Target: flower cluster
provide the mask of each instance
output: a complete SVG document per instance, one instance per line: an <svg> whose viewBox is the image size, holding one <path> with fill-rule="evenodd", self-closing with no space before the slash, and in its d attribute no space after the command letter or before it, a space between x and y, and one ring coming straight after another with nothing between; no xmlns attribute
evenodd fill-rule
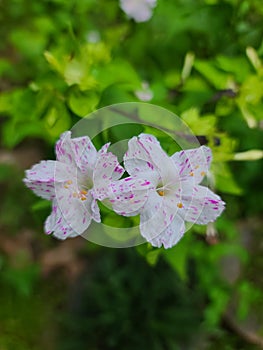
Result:
<svg viewBox="0 0 263 350"><path fill-rule="evenodd" d="M101 222L100 213L97 201L108 203L117 214L124 216L140 215L140 231L142 236L154 246L169 248L176 244L185 232L185 222L193 222L199 224L206 224L216 219L222 213L225 204L220 197L204 186L200 185L209 168L211 160L211 150L205 146L175 153L170 158L161 147L159 142L154 136L147 134L142 134L129 140L128 149L124 157L124 168L119 164L116 156L108 151L109 143L105 144L98 152L88 137L71 138L70 131L63 133L56 145L56 161L43 161L26 171L25 184L36 194L41 197L52 201L52 211L45 223L45 230L47 234L53 233L58 239L64 239L82 234L89 226L92 220ZM121 179L125 169L129 176Z"/></svg>

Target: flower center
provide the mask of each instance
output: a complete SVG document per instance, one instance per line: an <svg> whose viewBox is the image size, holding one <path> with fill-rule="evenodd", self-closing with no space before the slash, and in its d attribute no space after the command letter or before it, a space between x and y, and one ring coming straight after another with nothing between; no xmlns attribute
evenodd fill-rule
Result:
<svg viewBox="0 0 263 350"><path fill-rule="evenodd" d="M82 189L76 191L75 188L73 189L71 185L73 184L73 182L72 180L68 180L64 185L65 190L66 189L73 190L75 191L71 193L74 198L79 198L80 200L85 201L87 199L88 189L83 189L84 188L86 188L85 186L81 186L82 188Z"/></svg>

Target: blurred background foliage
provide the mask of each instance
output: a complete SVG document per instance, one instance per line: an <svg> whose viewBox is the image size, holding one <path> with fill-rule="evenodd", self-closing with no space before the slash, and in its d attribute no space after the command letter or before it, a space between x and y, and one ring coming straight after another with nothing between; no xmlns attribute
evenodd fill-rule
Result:
<svg viewBox="0 0 263 350"><path fill-rule="evenodd" d="M263 348L263 321L262 236L263 190L262 186L263 70L263 8L261 0L159 0L151 19L145 23L136 23L122 12L117 0L29 0L0 0L0 7L0 130L1 134L0 163L0 300L0 350L56 349L60 350L83 349L124 349L250 349ZM22 185L24 170L41 159L54 159L53 146L59 135L92 111L111 104L132 101L144 101L164 107L180 116L203 143L213 148L212 183L227 204L225 212L214 225L194 226L173 249L152 249L148 244L124 250L102 248L78 238L61 243L43 235L43 223L50 210L49 203L39 200ZM117 141L124 135L122 129L101 136L100 143ZM132 136L148 130L134 124L128 132ZM161 136L162 146L171 154L169 139ZM106 219L114 225L114 217L107 213Z"/></svg>

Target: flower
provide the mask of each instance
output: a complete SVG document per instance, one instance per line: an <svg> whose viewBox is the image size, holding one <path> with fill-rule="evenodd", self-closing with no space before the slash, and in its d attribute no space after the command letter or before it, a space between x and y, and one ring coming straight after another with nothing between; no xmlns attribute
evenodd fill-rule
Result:
<svg viewBox="0 0 263 350"><path fill-rule="evenodd" d="M128 17L132 18L137 22L143 22L147 21L151 18L152 14L152 10L156 5L157 0L120 0L120 6L122 10L126 13Z"/></svg>
<svg viewBox="0 0 263 350"><path fill-rule="evenodd" d="M85 137L71 138L71 132L67 130L60 138L55 147L57 161L42 161L26 171L26 175L24 182L34 193L41 197L52 201L52 211L45 223L45 231L48 235L53 232L56 237L60 239L64 239L82 234L88 227L92 220L100 223L100 214L97 199L102 200L107 197L108 186L111 181L119 179L125 170L118 163L117 158L111 153L106 153L110 143L105 145L97 152L89 137Z"/></svg>
<svg viewBox="0 0 263 350"><path fill-rule="evenodd" d="M182 237L185 232L185 221L203 224L213 221L224 211L224 203L219 196L200 184L207 172L212 158L210 149L204 146L194 149L178 152L169 157L164 151L155 137L148 134L142 134L137 137L133 137L129 142L127 151L124 157L125 169L131 176L123 180L111 183L111 200L113 208L118 214L129 216L140 214L140 230L143 237L154 246L169 248L175 245ZM125 180L130 186L124 185Z"/></svg>
<svg viewBox="0 0 263 350"><path fill-rule="evenodd" d="M143 81L141 85L141 89L136 90L135 92L135 96L140 100L144 102L148 102L148 101L152 100L153 96L153 93L149 87L149 86L148 82L144 81Z"/></svg>

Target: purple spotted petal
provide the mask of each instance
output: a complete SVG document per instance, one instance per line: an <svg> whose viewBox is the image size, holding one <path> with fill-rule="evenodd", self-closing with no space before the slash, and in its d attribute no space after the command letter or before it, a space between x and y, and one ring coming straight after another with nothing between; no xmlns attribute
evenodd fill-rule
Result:
<svg viewBox="0 0 263 350"><path fill-rule="evenodd" d="M86 136L75 138L71 138L71 132L67 132L62 135L60 139L56 145L56 151L57 159L62 162L76 167L77 166L80 171L85 174L88 173L91 177L91 173L95 165L97 158L97 152L93 144L88 136Z"/></svg>
<svg viewBox="0 0 263 350"><path fill-rule="evenodd" d="M60 138L57 142L55 147L56 155L57 160L62 162L65 163L71 164L75 164L74 160L74 156L73 151L71 145L71 133L72 132L68 131L64 133L63 133Z"/></svg>
<svg viewBox="0 0 263 350"><path fill-rule="evenodd" d="M78 187L77 183L74 182L65 189L65 185L60 183L56 184L56 197L58 204L60 210L63 216L67 223L69 223L73 230L80 234L81 234L87 229L90 224L93 214L92 210L92 206L94 199L90 190L83 193L81 193L82 189Z"/></svg>
<svg viewBox="0 0 263 350"><path fill-rule="evenodd" d="M124 170L119 164L117 157L111 153L103 153L98 156L98 159L93 173L94 193L96 197L101 200L105 199L108 195L109 189L109 185L112 180L116 180L120 178L124 172Z"/></svg>
<svg viewBox="0 0 263 350"><path fill-rule="evenodd" d="M119 214L125 216L133 216L138 214L142 209L148 198L149 189L151 191L153 187L150 181L138 178L127 177L127 178L117 181L110 183L109 201L111 204L114 211Z"/></svg>
<svg viewBox="0 0 263 350"><path fill-rule="evenodd" d="M106 143L106 144L102 146L100 150L97 152L102 155L103 154L107 153L108 149L110 145L110 143Z"/></svg>
<svg viewBox="0 0 263 350"><path fill-rule="evenodd" d="M44 229L46 234L50 234L53 233L56 238L63 240L70 237L74 237L79 235L79 234L75 232L72 228L65 220L60 210L56 201L54 201L53 204L51 213L46 220Z"/></svg>
<svg viewBox="0 0 263 350"><path fill-rule="evenodd" d="M185 221L192 222L199 224L206 224L215 221L218 216L222 213L225 208L225 204L220 197L207 188L203 186L198 185L192 188L192 195L187 194L182 196L181 200L183 207L177 211L178 213Z"/></svg>
<svg viewBox="0 0 263 350"><path fill-rule="evenodd" d="M35 165L29 170L25 172L26 176L24 180L25 185L33 191L37 195L45 199L51 200L54 199L55 194L54 183L56 181L62 182L68 180L68 174L67 169L64 164L59 162L53 161L42 161Z"/></svg>
<svg viewBox="0 0 263 350"><path fill-rule="evenodd" d="M174 206L163 196L158 195L156 191L150 191L149 196L147 202L144 206L140 218L140 230L142 235L146 240L150 242L158 236L164 231L165 231L175 218L176 211Z"/></svg>
<svg viewBox="0 0 263 350"><path fill-rule="evenodd" d="M84 137L80 137L71 139L71 147L73 152L73 156L76 164L78 168L81 172L85 174L91 172L93 169L95 165L97 158L97 152L94 146L89 137L85 136Z"/></svg>
<svg viewBox="0 0 263 350"><path fill-rule="evenodd" d="M183 236L185 231L185 226L184 221L180 216L176 215L170 225L162 232L157 236L153 238L148 238L148 236L145 238L155 247L159 247L159 248L163 245L165 249L173 247Z"/></svg>
<svg viewBox="0 0 263 350"><path fill-rule="evenodd" d="M127 171L131 176L135 176L143 172L148 171L155 171L157 170L148 152L144 149L140 143L138 143L138 139L137 137L133 137L128 143L128 149L125 155L124 156L124 162L125 168Z"/></svg>
<svg viewBox="0 0 263 350"><path fill-rule="evenodd" d="M177 152L171 156L171 158L180 170L179 169L179 174L181 178L188 177L193 177L196 183L200 183L204 177L207 173L211 162L212 156L210 148L204 146L194 149L188 150L184 150L180 152Z"/></svg>
<svg viewBox="0 0 263 350"><path fill-rule="evenodd" d="M152 181L152 177L156 177L156 174L158 174L158 182L160 183L167 184L173 182L179 181L178 169L174 163L163 150L158 142L152 135L142 134L138 136L140 137L135 137L130 140L128 144L128 150L124 157L124 161L125 167L128 173L133 176L137 176L145 178L145 172L151 182ZM151 176L151 172L155 174Z"/></svg>

